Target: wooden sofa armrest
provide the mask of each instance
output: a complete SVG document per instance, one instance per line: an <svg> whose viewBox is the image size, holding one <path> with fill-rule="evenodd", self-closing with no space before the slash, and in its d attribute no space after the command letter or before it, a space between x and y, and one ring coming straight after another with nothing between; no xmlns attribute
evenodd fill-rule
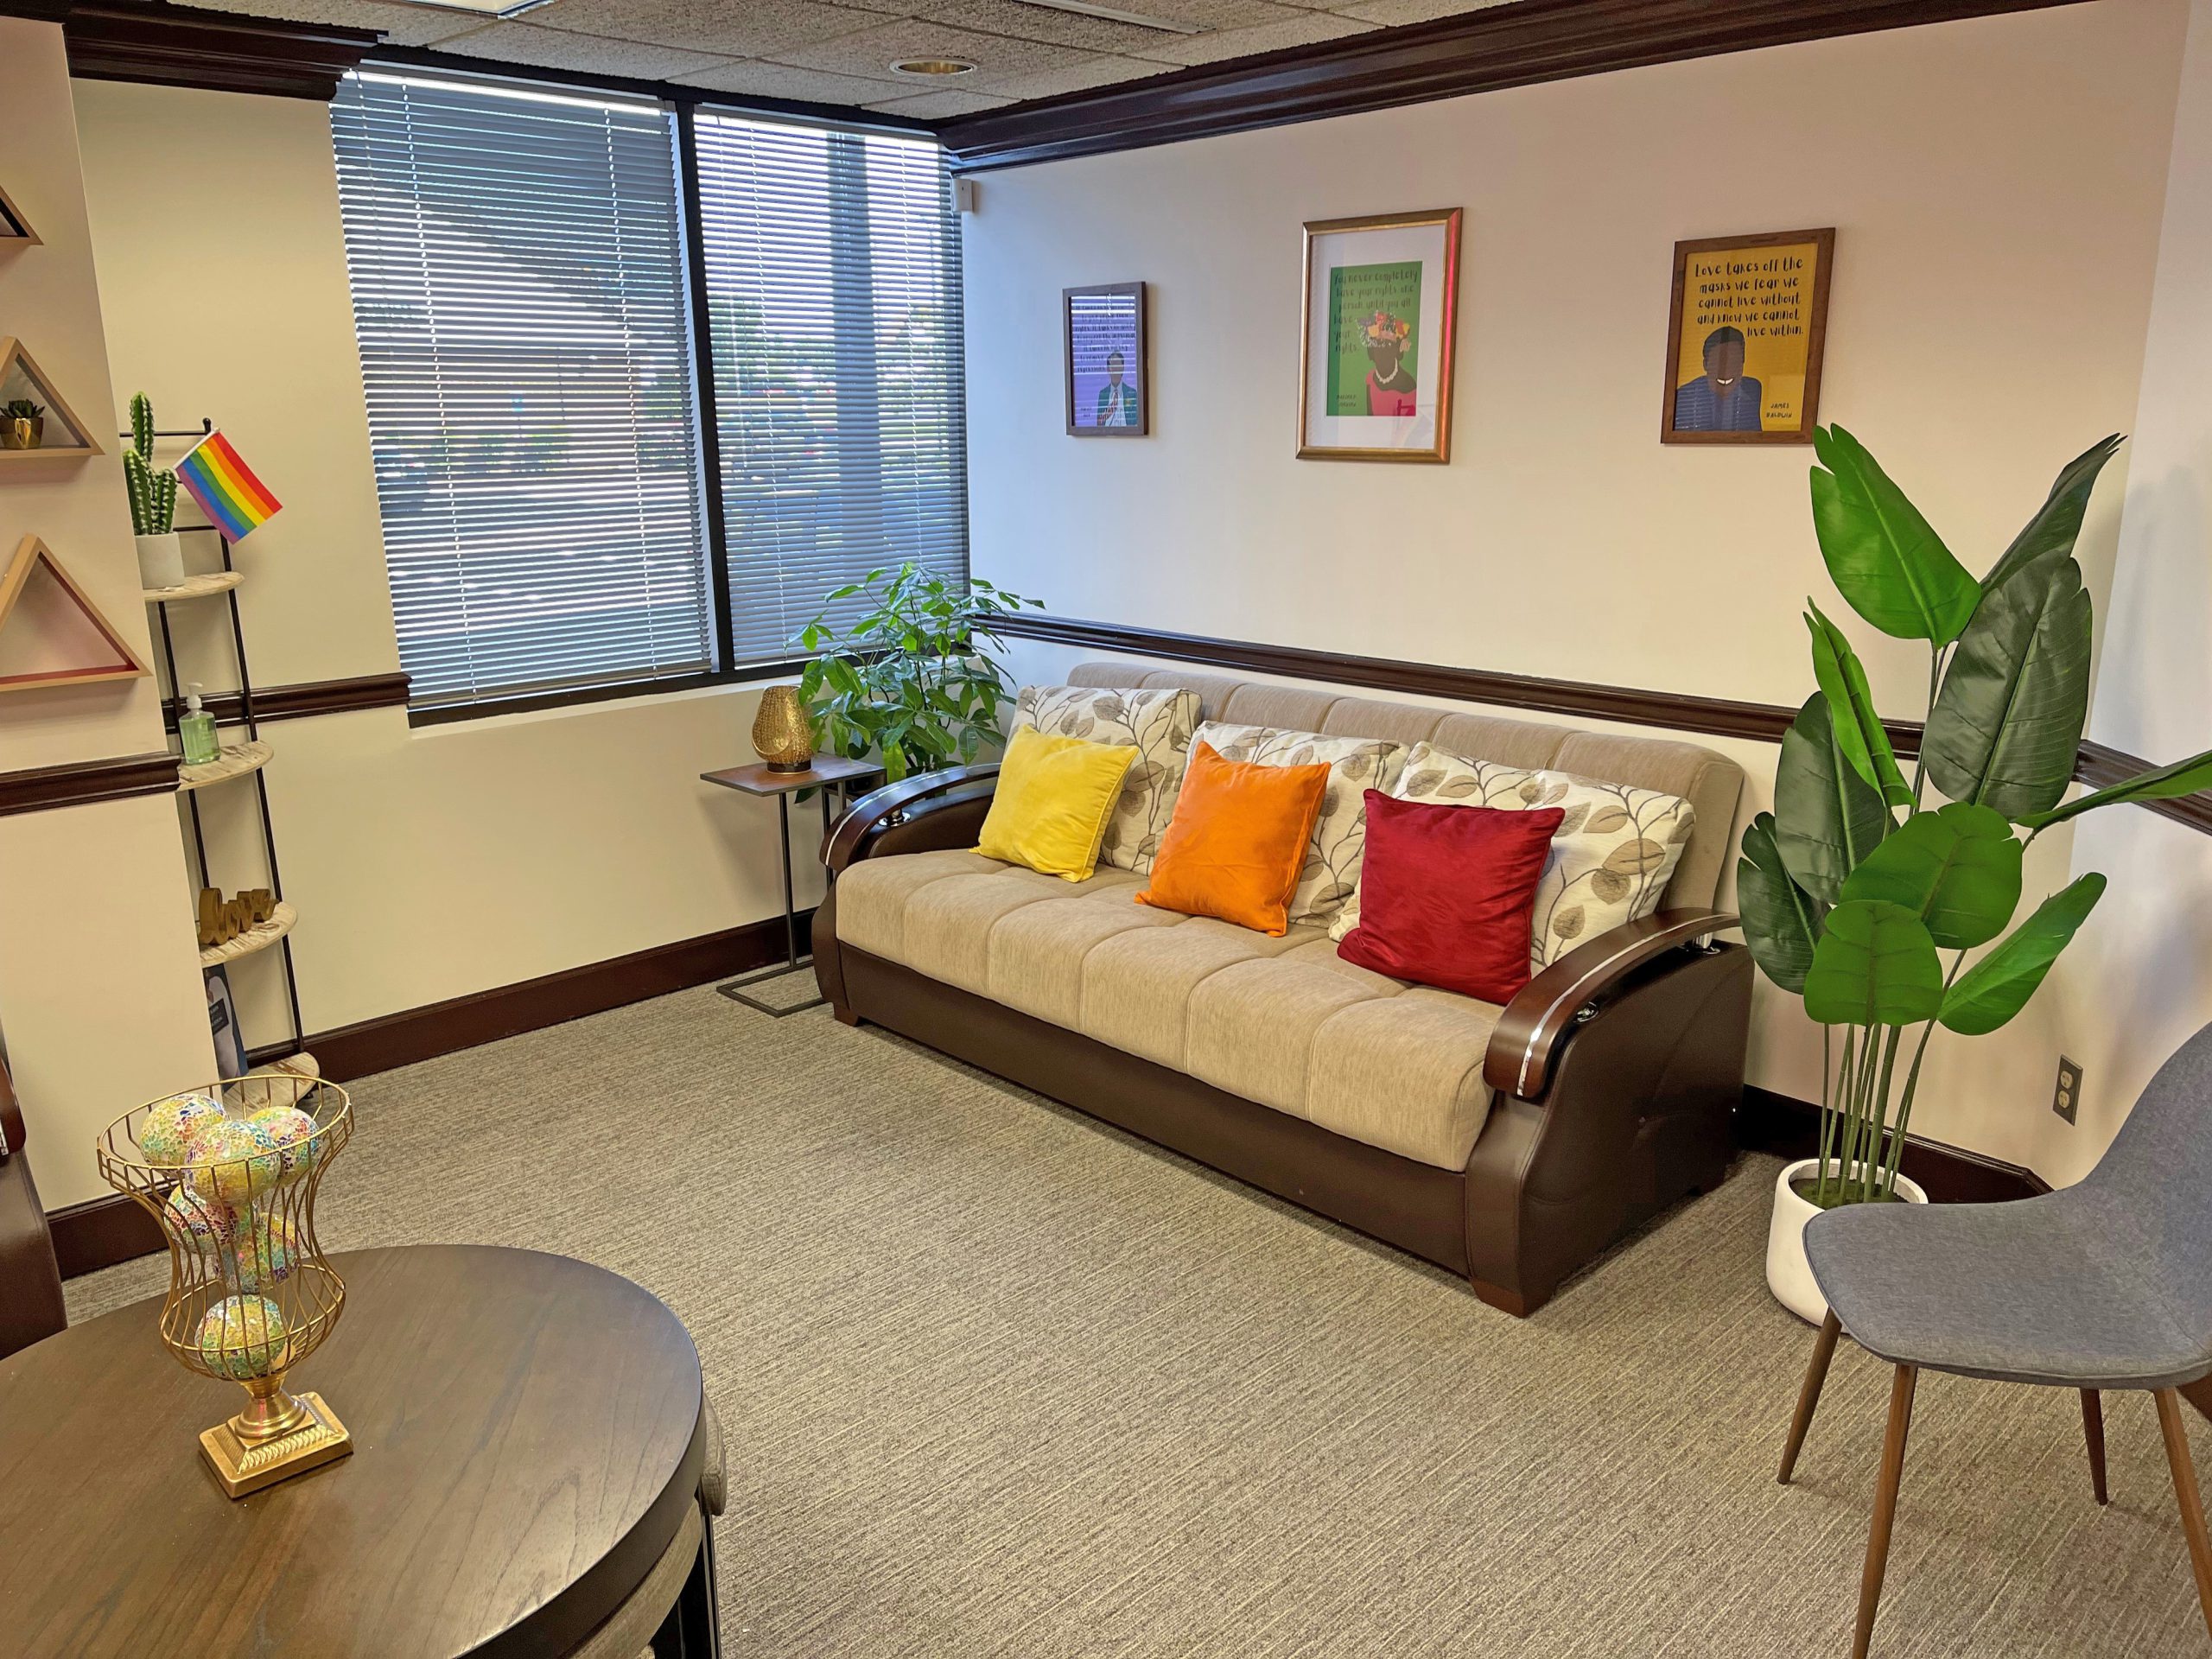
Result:
<svg viewBox="0 0 2212 1659"><path fill-rule="evenodd" d="M1533 978L1506 1007L1492 1033L1484 1061L1484 1080L1499 1092L1533 1101L1541 1097L1561 1046L1582 1014L1642 966L1691 942L1738 924L1738 916L1714 911L1663 911L1605 932L1573 950Z"/></svg>
<svg viewBox="0 0 2212 1659"><path fill-rule="evenodd" d="M918 804L961 786L995 784L1000 763L986 762L917 774L873 791L855 801L836 823L823 842L822 861L834 877L866 854L863 849L870 837Z"/></svg>

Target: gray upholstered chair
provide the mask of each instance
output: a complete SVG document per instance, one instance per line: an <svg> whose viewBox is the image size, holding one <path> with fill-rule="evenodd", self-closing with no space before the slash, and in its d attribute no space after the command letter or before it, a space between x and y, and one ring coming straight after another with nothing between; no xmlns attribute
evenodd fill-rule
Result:
<svg viewBox="0 0 2212 1659"><path fill-rule="evenodd" d="M1804 1235L1808 1262L1831 1310L1818 1335L1790 1428L1778 1478L1789 1482L1840 1331L1895 1368L1884 1453L1859 1605L1853 1659L1866 1655L1881 1590L1917 1371L1923 1370L2080 1390L2094 1497L2107 1502L2101 1389L2152 1391L2208 1630L2212 1631L2212 1554L2177 1390L2212 1372L2212 1027L2194 1035L2156 1074L2101 1162L2080 1184L2037 1198L1999 1205L1856 1205L1814 1217Z"/></svg>

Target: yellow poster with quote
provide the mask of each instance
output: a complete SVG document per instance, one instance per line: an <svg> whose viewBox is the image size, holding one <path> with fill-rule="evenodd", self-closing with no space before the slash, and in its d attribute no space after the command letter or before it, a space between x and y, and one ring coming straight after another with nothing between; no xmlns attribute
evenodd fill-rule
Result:
<svg viewBox="0 0 2212 1659"><path fill-rule="evenodd" d="M1675 249L1667 384L1662 414L1662 442L1810 442L1816 414L1834 231L1824 229L1677 243Z"/></svg>

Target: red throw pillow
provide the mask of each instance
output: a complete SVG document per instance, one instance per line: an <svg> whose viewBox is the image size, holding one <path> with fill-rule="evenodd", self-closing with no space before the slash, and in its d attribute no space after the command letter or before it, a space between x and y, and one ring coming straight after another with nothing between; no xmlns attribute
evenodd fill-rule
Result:
<svg viewBox="0 0 2212 1659"><path fill-rule="evenodd" d="M1506 1004L1529 981L1533 906L1553 838L1566 814L1559 808L1517 810L1398 800L1370 788L1365 791L1366 838L1359 885L1359 925L1339 943L1340 957L1385 975L1452 990L1492 1004Z"/></svg>

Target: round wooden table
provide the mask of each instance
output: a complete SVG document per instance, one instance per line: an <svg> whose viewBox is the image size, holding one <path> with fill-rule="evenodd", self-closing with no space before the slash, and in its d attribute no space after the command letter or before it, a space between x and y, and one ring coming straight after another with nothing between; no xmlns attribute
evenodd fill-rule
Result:
<svg viewBox="0 0 2212 1659"><path fill-rule="evenodd" d="M0 1647L10 1655L298 1656L319 1658L566 1655L631 1595L673 1541L698 1486L706 1440L699 1360L688 1332L661 1301L626 1279L581 1262L535 1252L467 1245L359 1251L331 1258L346 1284L346 1308L330 1339L287 1380L321 1393L352 1432L353 1455L236 1501L226 1497L201 1457L196 1434L239 1408L242 1390L189 1374L160 1347L153 1299L68 1330L0 1362Z"/></svg>

